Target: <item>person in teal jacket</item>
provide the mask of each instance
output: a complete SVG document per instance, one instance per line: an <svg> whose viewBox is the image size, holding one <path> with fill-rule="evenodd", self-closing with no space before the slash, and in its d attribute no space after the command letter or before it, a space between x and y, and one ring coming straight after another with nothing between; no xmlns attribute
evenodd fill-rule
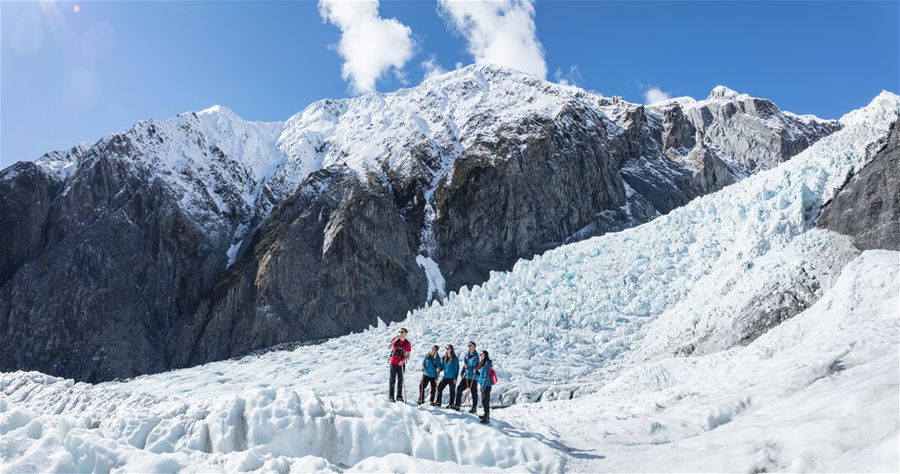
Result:
<svg viewBox="0 0 900 474"><path fill-rule="evenodd" d="M492 367L492 363L488 351L483 350L480 355L480 362L477 371L477 382L481 385L482 403L484 413L481 417L481 423L485 424L489 423L490 405L490 399L492 384L490 374Z"/></svg>
<svg viewBox="0 0 900 474"><path fill-rule="evenodd" d="M424 403L424 390L426 385L430 385L430 402L434 403L435 397L435 383L438 373L442 366L442 363L438 353L439 346L434 345L426 355L423 361L423 374L420 386L418 404Z"/></svg>
<svg viewBox="0 0 900 474"><path fill-rule="evenodd" d="M478 364L478 355L476 351L476 343L471 340L468 344L468 351L464 356L463 363L464 377L462 377L459 384L456 389L456 396L454 409L459 410L461 405L464 389L470 392L472 400L472 407L469 411L474 414L477 410L478 394L478 384L476 380L475 370Z"/></svg>
<svg viewBox="0 0 900 474"><path fill-rule="evenodd" d="M452 345L447 345L445 349L445 354L441 360L442 364L442 379L437 388L437 400L431 404L434 406L440 406L442 403L442 396L444 387L449 386L449 403L447 408L453 408L455 397L455 380L459 373L459 361Z"/></svg>

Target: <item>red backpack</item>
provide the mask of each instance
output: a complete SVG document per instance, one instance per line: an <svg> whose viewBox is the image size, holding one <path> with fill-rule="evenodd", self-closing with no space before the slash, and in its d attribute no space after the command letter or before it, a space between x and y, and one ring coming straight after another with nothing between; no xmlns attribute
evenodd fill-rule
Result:
<svg viewBox="0 0 900 474"><path fill-rule="evenodd" d="M492 366L489 369L489 375L492 386L493 385L497 384L498 380L498 378Z"/></svg>

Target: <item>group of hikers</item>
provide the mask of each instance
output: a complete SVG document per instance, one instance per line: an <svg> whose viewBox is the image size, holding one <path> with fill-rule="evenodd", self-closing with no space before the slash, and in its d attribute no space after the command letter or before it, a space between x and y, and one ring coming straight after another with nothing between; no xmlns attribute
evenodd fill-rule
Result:
<svg viewBox="0 0 900 474"><path fill-rule="evenodd" d="M470 340L460 368L460 361L452 345L447 345L443 356L438 356L439 346L434 344L425 357L422 364L423 375L419 387L418 404L425 403L424 396L426 386L430 387L429 401L432 406L441 406L444 388L449 386L449 402L446 408L460 410L463 394L472 399L470 413L477 413L479 386L484 414L480 416L481 423L489 424L491 389L496 380L488 350L476 352L476 343ZM397 336L392 339L388 346L391 350L390 361L389 401L404 401L403 383L404 369L411 353L411 344L407 337L407 328L401 328ZM462 377L457 385L456 380L462 370ZM441 381L436 382L441 373Z"/></svg>

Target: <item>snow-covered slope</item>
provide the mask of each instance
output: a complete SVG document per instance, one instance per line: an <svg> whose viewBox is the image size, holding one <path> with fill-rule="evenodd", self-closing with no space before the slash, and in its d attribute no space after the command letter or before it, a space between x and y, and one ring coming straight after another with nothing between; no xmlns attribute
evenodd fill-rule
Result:
<svg viewBox="0 0 900 474"><path fill-rule="evenodd" d="M835 283L813 306L763 335L752 343L699 357L668 358L631 367L594 394L570 400L515 406L503 412L504 419L515 420L522 430L548 436L555 434L574 450L606 457L574 456L568 468L576 472L599 471L657 472L714 471L747 472L892 472L900 466L900 420L898 380L900 365L900 314L900 253L894 251L867 251L847 265Z"/></svg>
<svg viewBox="0 0 900 474"><path fill-rule="evenodd" d="M892 471L898 464L898 381L898 294L900 290L900 252L868 251L847 266L833 287L814 306L748 345L701 357L669 358L628 369L595 394L570 400L525 404L494 412L495 427L482 427L470 416L390 404L377 395L321 396L307 390L265 388L264 377L255 389L232 388L225 397L176 396L161 398L135 391L72 382L35 373L13 373L0 376L4 468L14 472L128 471L171 472L176 470L298 472L427 472L492 471L497 468L531 472L662 471ZM206 384L230 383L223 378Z"/></svg>
<svg viewBox="0 0 900 474"><path fill-rule="evenodd" d="M822 206L880 150L900 115L900 97L884 92L869 105L842 118L843 129L823 139L788 162L691 203L645 225L557 248L491 277L486 283L409 314L405 321L312 345L117 382L78 384L34 373L6 373L0 376L3 408L4 462L26 469L120 466L128 470L171 470L183 466L278 470L395 470L414 457L413 471L503 468L540 471L655 470L894 470L898 464L898 305L900 252L874 251L859 254L846 237L812 226ZM409 328L416 361L430 344L462 344L472 338L491 353L501 381L495 388L495 402L515 406L494 412L495 424L487 429L458 414L388 404L385 399L385 343L401 325Z"/></svg>
<svg viewBox="0 0 900 474"><path fill-rule="evenodd" d="M307 163L309 169L344 164L360 173L390 170L406 173L419 173L423 163L433 176L450 165L465 150L476 144L487 146L504 138L515 137L517 142L540 133L539 122L533 121L533 128L521 127L523 120L536 117L553 118L565 107L575 103L589 104L597 108L602 102L602 98L577 88L557 85L517 71L490 66L471 66L427 79L419 86L385 94L369 94L351 99L318 101L287 121L278 145L289 155ZM597 126L615 126L597 122Z"/></svg>

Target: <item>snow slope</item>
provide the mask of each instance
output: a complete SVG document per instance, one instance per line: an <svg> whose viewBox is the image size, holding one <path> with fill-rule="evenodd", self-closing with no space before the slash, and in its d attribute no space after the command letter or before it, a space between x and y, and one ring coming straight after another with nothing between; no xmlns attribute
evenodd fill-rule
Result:
<svg viewBox="0 0 900 474"><path fill-rule="evenodd" d="M857 252L845 237L812 226L819 209L877 151L900 116L900 97L885 91L868 106L840 119L845 128L823 139L787 163L702 198L642 226L561 247L493 276L484 284L410 313L405 321L312 345L118 382L77 384L36 373L6 373L1 375L3 464L33 470L110 467L129 470L218 469L233 470L400 470L409 461L414 471L509 469L520 471L676 470L755 471L766 470L863 471L898 469L898 382L900 253L884 251ZM495 391L495 404L515 404L495 412L492 427L482 427L463 415L385 402L385 375L372 371L385 366L385 343L400 325L410 328L416 362L430 344L453 343L459 347L472 338L491 352L501 380ZM798 282L806 284L813 302L792 318L756 335L745 318L766 297L793 290Z"/></svg>
<svg viewBox="0 0 900 474"><path fill-rule="evenodd" d="M753 343L704 356L668 358L627 369L596 393L573 400L517 405L503 412L504 419L515 420L522 430L547 435L555 434L575 449L606 455L605 459L575 456L569 468L575 471L707 471L764 472L780 471L895 472L900 464L900 422L898 380L900 345L900 273L900 252L868 251L848 264L832 288L809 309L767 332Z"/></svg>

